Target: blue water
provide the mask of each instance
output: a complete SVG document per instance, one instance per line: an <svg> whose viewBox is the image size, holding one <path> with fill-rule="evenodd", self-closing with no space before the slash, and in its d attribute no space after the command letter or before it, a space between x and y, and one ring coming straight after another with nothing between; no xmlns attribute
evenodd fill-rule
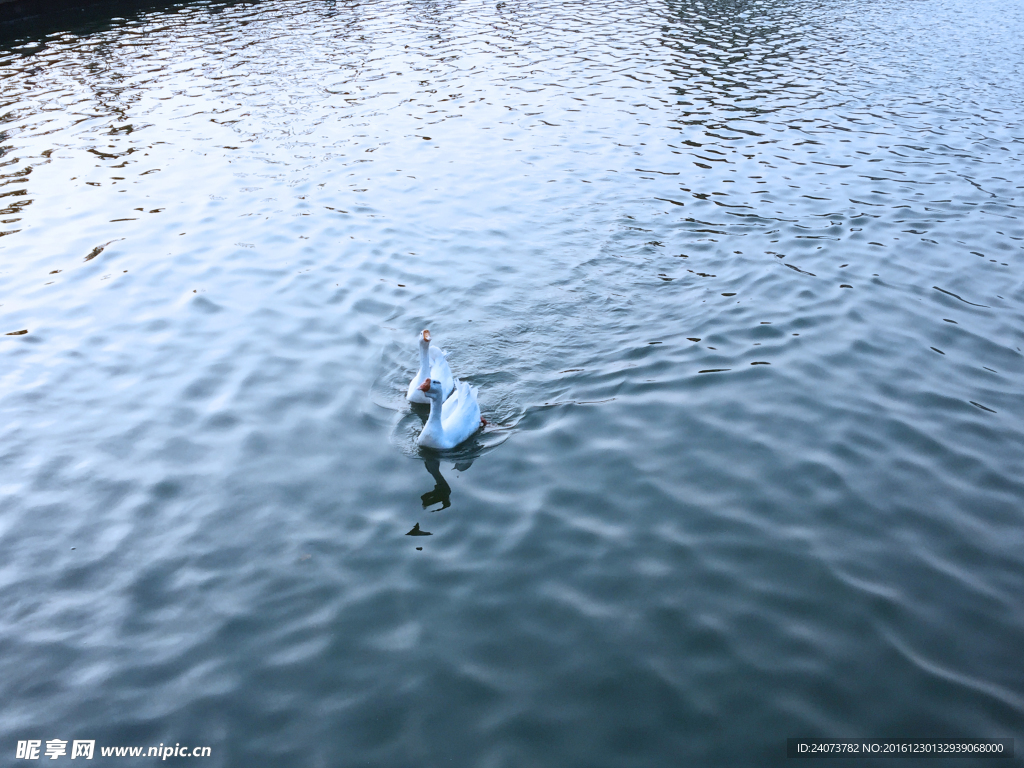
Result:
<svg viewBox="0 0 1024 768"><path fill-rule="evenodd" d="M208 766L443 766L563 768L784 765L788 737L1024 737L1024 352L1024 6L1011 0L682 2L267 1L105 7L0 25L0 335L0 371L0 763L13 763L17 740L85 739L100 746L209 745ZM447 350L454 372L478 388L487 429L449 455L418 450L421 417L403 401L423 327Z"/></svg>

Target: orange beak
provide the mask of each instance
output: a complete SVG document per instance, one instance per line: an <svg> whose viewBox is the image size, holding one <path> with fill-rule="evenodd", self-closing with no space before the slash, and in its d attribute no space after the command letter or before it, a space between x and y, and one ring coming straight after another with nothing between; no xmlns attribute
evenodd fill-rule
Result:
<svg viewBox="0 0 1024 768"><path fill-rule="evenodd" d="M431 383L431 379L428 378L417 388L421 391L425 392L429 391Z"/></svg>
<svg viewBox="0 0 1024 768"><path fill-rule="evenodd" d="M429 342L431 341L431 338L429 330L425 329L422 333L422 337L424 341Z"/></svg>

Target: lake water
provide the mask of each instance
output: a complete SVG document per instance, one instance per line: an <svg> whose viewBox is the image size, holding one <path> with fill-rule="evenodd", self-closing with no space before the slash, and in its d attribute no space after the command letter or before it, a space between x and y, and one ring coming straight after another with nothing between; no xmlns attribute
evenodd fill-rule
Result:
<svg viewBox="0 0 1024 768"><path fill-rule="evenodd" d="M0 370L0 750L7 764L18 740L91 739L99 746L206 745L208 766L552 767L784 766L786 737L1024 737L1024 45L1024 6L1014 0L522 2L268 1L105 7L0 26L0 335ZM477 386L488 428L452 454L421 453L414 442L422 420L403 401L423 327L448 351L454 373Z"/></svg>

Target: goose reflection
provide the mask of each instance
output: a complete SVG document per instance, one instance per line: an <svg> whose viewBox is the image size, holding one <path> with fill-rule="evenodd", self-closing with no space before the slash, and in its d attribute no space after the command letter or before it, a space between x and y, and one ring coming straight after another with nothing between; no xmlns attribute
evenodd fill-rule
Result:
<svg viewBox="0 0 1024 768"><path fill-rule="evenodd" d="M440 460L435 458L425 458L424 463L426 469L435 482L434 488L421 496L422 505L424 509L439 503L443 506L439 509L446 509L451 506L451 488L440 471ZM459 473L469 469L473 462L469 460L455 463L452 468Z"/></svg>
<svg viewBox="0 0 1024 768"><path fill-rule="evenodd" d="M422 505L424 509L438 503L442 504L441 509L446 509L451 506L450 496L451 494L451 487L440 472L440 460L429 458L424 460L425 466L428 472L435 481L435 485L433 489L421 495Z"/></svg>

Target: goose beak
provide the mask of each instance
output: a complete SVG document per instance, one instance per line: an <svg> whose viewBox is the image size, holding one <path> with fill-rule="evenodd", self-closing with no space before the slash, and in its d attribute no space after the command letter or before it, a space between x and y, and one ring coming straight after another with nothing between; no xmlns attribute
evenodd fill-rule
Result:
<svg viewBox="0 0 1024 768"><path fill-rule="evenodd" d="M430 390L431 381L428 377L418 388L420 391L427 392Z"/></svg>
<svg viewBox="0 0 1024 768"><path fill-rule="evenodd" d="M429 330L425 329L422 333L422 337L424 341L429 342L431 341L431 338Z"/></svg>

